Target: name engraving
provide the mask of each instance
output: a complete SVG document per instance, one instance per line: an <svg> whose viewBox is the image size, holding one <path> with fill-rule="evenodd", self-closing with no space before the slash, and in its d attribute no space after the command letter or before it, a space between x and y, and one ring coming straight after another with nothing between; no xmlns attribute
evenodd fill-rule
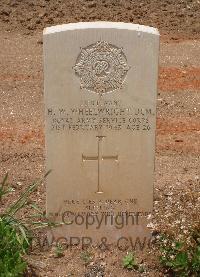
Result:
<svg viewBox="0 0 200 277"><path fill-rule="evenodd" d="M74 107L68 108L63 107L57 108L53 108L49 107L47 110L47 114L49 126L50 130L55 131L92 131L109 130L118 131L123 130L127 130L131 132L140 131L149 131L152 127L151 120L154 115L154 111L150 108L146 107L138 107L130 106L126 107L119 101L109 100L111 101L106 101L102 100L101 102L97 101L85 101Z"/></svg>

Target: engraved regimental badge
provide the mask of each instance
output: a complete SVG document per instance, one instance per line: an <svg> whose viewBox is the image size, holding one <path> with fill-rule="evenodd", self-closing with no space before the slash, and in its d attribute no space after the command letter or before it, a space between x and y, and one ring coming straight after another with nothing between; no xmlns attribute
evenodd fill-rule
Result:
<svg viewBox="0 0 200 277"><path fill-rule="evenodd" d="M117 89L121 88L130 67L128 66L126 57L122 49L105 41L100 41L94 44L93 44L81 49L81 51L76 61L74 68L76 74L80 79L81 88L100 94L111 92Z"/></svg>

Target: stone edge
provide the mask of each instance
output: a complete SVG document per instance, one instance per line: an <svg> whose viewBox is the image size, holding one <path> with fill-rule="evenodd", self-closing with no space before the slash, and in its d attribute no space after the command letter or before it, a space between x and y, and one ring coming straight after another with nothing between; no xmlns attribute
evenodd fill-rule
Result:
<svg viewBox="0 0 200 277"><path fill-rule="evenodd" d="M107 22L101 21L99 22L86 22L72 23L59 25L48 27L43 30L43 35L47 35L59 32L70 31L74 30L89 29L110 29L129 30L141 32L157 35L159 36L159 32L158 29L151 27L143 25L129 23L119 22Z"/></svg>

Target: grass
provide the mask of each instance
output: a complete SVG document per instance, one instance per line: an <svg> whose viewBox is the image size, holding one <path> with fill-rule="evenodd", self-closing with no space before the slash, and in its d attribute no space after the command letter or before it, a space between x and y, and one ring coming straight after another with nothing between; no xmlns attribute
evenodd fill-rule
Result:
<svg viewBox="0 0 200 277"><path fill-rule="evenodd" d="M156 201L155 212L156 217L154 219L157 224L156 229L158 233L156 237L156 244L159 250L160 262L165 271L173 276L178 276L182 277L187 276L200 276L200 181L198 176L193 180L189 180L185 187L180 190L175 186L172 186L166 189L166 194L160 195L160 201Z"/></svg>
<svg viewBox="0 0 200 277"><path fill-rule="evenodd" d="M30 198L31 196L44 181L49 173L48 171L44 178L28 186L16 201L10 205L4 208L0 213L0 277L13 277L22 276L27 267L26 263L23 259L23 255L27 253L27 252L30 247L33 236L34 231L48 226L55 226L55 224L49 221L40 209ZM6 174L3 180L0 184L0 201L2 204L4 196L8 194L14 192L7 182L8 174ZM28 208L26 207L30 207L34 213L25 219L21 219L18 215L19 211Z"/></svg>
<svg viewBox="0 0 200 277"><path fill-rule="evenodd" d="M182 277L191 276L200 276L200 223L199 226L191 233L191 237L187 237L189 238L192 244L187 244L185 240L181 241L177 240L175 237L167 235L162 235L159 240L160 248L160 261L164 268L166 268L168 272L173 274L173 276L178 276Z"/></svg>
<svg viewBox="0 0 200 277"><path fill-rule="evenodd" d="M125 268L131 270L136 269L136 271L139 267L136 261L135 257L133 253L128 253L127 255L123 257L122 261L124 269Z"/></svg>

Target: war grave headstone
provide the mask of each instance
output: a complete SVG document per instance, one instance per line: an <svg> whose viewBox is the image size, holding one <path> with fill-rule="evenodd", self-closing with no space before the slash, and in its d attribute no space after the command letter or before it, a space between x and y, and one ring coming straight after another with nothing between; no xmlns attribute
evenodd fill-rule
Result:
<svg viewBox="0 0 200 277"><path fill-rule="evenodd" d="M47 215L56 222L63 222L63 225L52 230L54 237L81 238L86 237L91 238L92 242L99 242L103 236L110 242L118 242L122 238L149 237L150 233L146 225L146 215L151 213L153 205L153 193L155 142L157 85L159 41L159 34L157 30L150 27L126 23L98 22L76 23L50 27L44 29L44 67L46 168L52 170L47 180Z"/></svg>

